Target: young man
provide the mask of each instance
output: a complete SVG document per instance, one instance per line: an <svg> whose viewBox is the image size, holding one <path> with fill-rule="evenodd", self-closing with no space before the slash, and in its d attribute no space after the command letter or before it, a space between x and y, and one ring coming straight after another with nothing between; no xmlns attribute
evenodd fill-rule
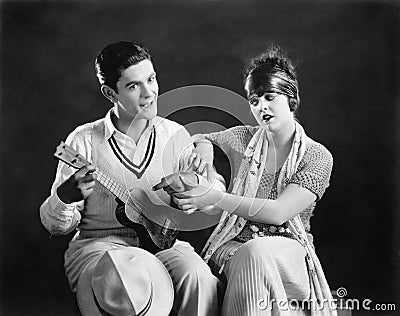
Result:
<svg viewBox="0 0 400 316"><path fill-rule="evenodd" d="M131 192L151 192L152 187L167 175L188 169L186 158L191 154L190 137L184 128L176 123L157 116L158 85L150 54L145 47L129 42L118 42L106 46L96 58L95 67L103 95L114 105L104 118L78 127L68 137L66 142L91 163L75 172L63 162L59 163L51 194L40 208L41 222L51 234L66 234L78 229L65 254L65 270L72 290L76 292L78 305L83 315L168 315L170 311L168 302L161 306L162 297L150 295L144 307L140 307L142 293L129 290L139 288L144 280L137 280L140 269L132 268L132 249L142 246L143 230L141 225L135 224L126 226L121 218L121 205L112 193L96 181L96 168L101 170L117 183L122 184ZM143 260L160 260L168 272L173 285L172 294L168 292L168 286L164 285L165 291L164 299L174 296L171 315L216 315L218 311L218 290L221 285L218 279L212 275L208 267L187 242L176 241L171 248L159 252L155 255L136 253ZM154 193L160 200L170 204L170 195L160 190ZM151 271L152 261L147 267L151 279L157 273ZM150 205L147 195L139 194L136 198L145 198L146 205ZM133 221L143 219L137 209ZM147 284L146 289L152 288L153 284ZM147 307L153 304L153 310Z"/></svg>

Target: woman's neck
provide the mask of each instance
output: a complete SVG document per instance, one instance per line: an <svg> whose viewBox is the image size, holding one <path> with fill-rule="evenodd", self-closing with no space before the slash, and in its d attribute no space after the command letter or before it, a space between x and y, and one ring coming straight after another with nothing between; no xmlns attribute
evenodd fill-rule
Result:
<svg viewBox="0 0 400 316"><path fill-rule="evenodd" d="M291 148L295 132L295 121L294 121L289 124L283 128L278 131L274 132L269 132L268 131L267 136L270 142L269 141L270 146L274 146L277 150L287 148L287 147Z"/></svg>
<svg viewBox="0 0 400 316"><path fill-rule="evenodd" d="M284 163L288 156L292 147L293 140L295 132L295 126L294 121L291 128L280 129L279 133L273 132L267 132L268 142L268 153L265 167L268 173L275 174Z"/></svg>

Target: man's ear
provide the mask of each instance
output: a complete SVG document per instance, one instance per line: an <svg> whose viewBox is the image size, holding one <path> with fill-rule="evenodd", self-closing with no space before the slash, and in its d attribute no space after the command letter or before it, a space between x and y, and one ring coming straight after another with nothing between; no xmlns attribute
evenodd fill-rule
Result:
<svg viewBox="0 0 400 316"><path fill-rule="evenodd" d="M113 89L106 85L102 85L101 87L101 91L102 93L107 99L113 103L114 103L118 101L115 91Z"/></svg>

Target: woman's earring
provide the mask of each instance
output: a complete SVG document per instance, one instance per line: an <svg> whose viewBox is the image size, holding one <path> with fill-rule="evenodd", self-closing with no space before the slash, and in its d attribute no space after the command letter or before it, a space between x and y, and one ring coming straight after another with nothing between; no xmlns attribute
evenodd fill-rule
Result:
<svg viewBox="0 0 400 316"><path fill-rule="evenodd" d="M291 112L295 111L297 107L297 101L294 99L290 99L289 102L289 107Z"/></svg>

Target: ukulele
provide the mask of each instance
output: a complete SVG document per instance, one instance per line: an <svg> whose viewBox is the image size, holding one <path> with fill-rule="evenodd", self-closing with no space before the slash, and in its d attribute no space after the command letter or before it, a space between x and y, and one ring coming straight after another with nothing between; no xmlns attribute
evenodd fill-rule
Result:
<svg viewBox="0 0 400 316"><path fill-rule="evenodd" d="M116 197L117 204L116 215L118 221L123 225L134 229L138 235L140 246L146 250L154 254L162 250L170 248L175 241L178 233L177 226L177 213L179 211L167 206L158 205L151 202L144 190L136 189L129 190L124 186L114 180L103 171L96 167L94 173L98 182ZM68 145L61 141L60 145L56 148L55 157L72 167L78 169L90 164L85 158ZM149 210L149 205L151 209L151 219L140 210Z"/></svg>

